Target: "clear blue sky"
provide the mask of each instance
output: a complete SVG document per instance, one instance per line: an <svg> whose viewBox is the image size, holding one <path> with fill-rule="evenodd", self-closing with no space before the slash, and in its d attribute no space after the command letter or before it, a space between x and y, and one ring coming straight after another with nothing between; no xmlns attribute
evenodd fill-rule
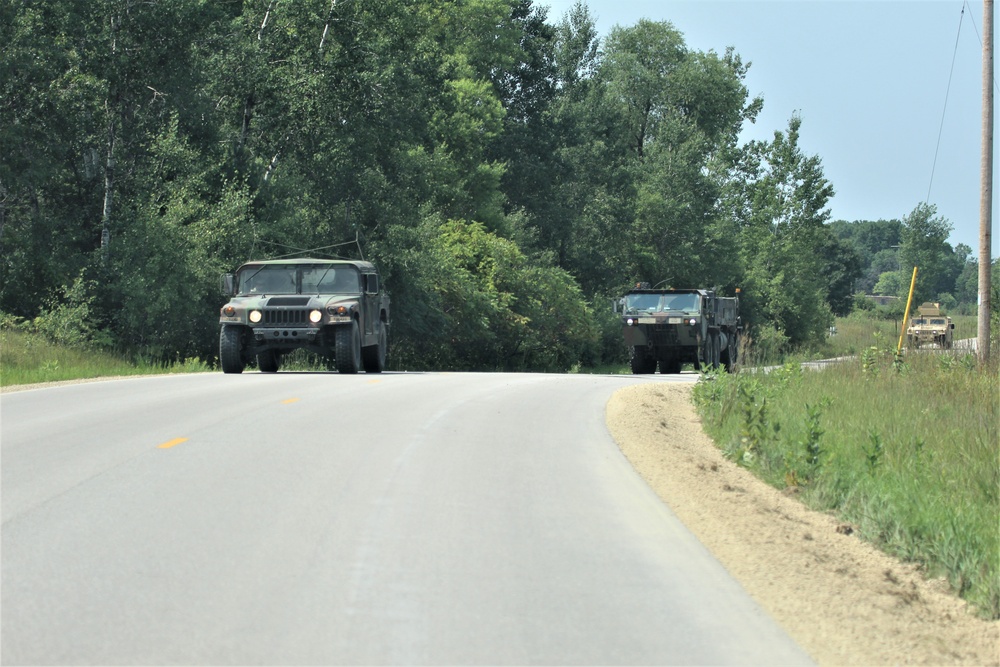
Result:
<svg viewBox="0 0 1000 667"><path fill-rule="evenodd" d="M764 108L755 125L744 128L743 139L772 139L774 131L786 129L790 116L797 111L803 119L800 142L803 152L821 157L825 175L837 192L830 203L831 219L863 220L902 218L926 200L954 227L949 243L969 245L978 258L980 213L981 85L983 3L958 0L666 0L585 0L603 39L615 25L630 26L642 18L670 21L684 35L688 48L721 53L730 45L751 65L746 81L751 94L763 96ZM549 23L556 23L576 0L536 0L536 4L549 6ZM998 254L997 222L1000 202L993 187L992 257ZM995 172L1000 172L995 145ZM948 87L954 56L954 74Z"/></svg>

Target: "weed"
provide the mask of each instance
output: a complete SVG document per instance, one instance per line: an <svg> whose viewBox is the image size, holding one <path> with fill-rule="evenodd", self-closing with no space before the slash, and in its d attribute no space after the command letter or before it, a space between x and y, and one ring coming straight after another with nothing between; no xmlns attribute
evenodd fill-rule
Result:
<svg viewBox="0 0 1000 667"><path fill-rule="evenodd" d="M871 449L864 449L868 466L869 475L874 475L878 469L882 462L882 458L884 453L884 446L880 435L877 431L869 430L869 439L872 445Z"/></svg>
<svg viewBox="0 0 1000 667"><path fill-rule="evenodd" d="M770 373L743 373L696 385L695 392L712 399L695 401L707 431L725 450L727 456L752 469L771 485L803 487L802 500L819 510L834 510L842 520L859 526L859 533L889 552L922 565L929 572L946 576L955 589L989 618L1000 619L1000 536L996 518L1000 513L1000 407L997 365L978 366L957 355L910 354L901 367L884 337L877 337L876 344L865 346L861 361L832 364L821 371L801 373L783 367ZM799 424L802 429L789 437L777 425Z"/></svg>
<svg viewBox="0 0 1000 667"><path fill-rule="evenodd" d="M780 431L780 424L769 421L767 398L762 398L758 404L755 396L747 390L745 386L740 386L738 391L742 408L743 421L738 448L731 455L740 465L750 466L765 449L770 441L777 438Z"/></svg>
<svg viewBox="0 0 1000 667"><path fill-rule="evenodd" d="M820 439L824 432L820 427L820 417L825 406L822 402L818 405L812 405L806 404L805 437L800 441L800 445L805 455L807 464L812 472L819 467L822 457L825 453L820 443Z"/></svg>

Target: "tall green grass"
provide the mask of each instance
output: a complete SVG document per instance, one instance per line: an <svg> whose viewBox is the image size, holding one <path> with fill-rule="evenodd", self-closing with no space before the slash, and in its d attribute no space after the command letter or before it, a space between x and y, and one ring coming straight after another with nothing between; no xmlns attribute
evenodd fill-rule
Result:
<svg viewBox="0 0 1000 667"><path fill-rule="evenodd" d="M198 359L178 360L170 364L141 359L128 359L92 346L69 346L55 343L41 334L0 327L0 386L5 386L101 377L169 373L196 372L211 370L208 364Z"/></svg>
<svg viewBox="0 0 1000 667"><path fill-rule="evenodd" d="M923 353L894 358L894 343L880 338L875 346L870 344L854 359L812 372L791 363L773 372L706 375L693 391L707 431L730 458L749 468L775 487L796 486L807 504L821 510L831 510L858 527L861 536L902 559L922 564L930 576L945 576L956 592L971 602L985 617L1000 619L1000 464L998 364L978 368L973 356L960 353Z"/></svg>
<svg viewBox="0 0 1000 667"><path fill-rule="evenodd" d="M891 342L893 347L898 345L902 320L888 320L871 318L866 312L859 312L846 317L840 317L836 319L835 327L836 333L828 337L824 344L811 356L818 357L837 357L854 355L871 346L877 334L882 341ZM954 316L953 321L955 328L953 335L954 341L977 337L977 318L973 316Z"/></svg>

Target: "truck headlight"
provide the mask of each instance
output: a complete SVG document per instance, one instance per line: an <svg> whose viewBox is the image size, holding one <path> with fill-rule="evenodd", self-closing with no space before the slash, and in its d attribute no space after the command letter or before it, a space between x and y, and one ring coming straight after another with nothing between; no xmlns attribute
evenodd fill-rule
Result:
<svg viewBox="0 0 1000 667"><path fill-rule="evenodd" d="M259 323L262 318L262 312L258 310L252 310L249 314L249 318L250 322L255 323Z"/></svg>
<svg viewBox="0 0 1000 667"><path fill-rule="evenodd" d="M693 326L697 324L697 322L696 318L691 318L688 323L689 323L689 325Z"/></svg>
<svg viewBox="0 0 1000 667"><path fill-rule="evenodd" d="M634 324L634 320L631 318L627 318L626 320L626 324L629 326L631 326Z"/></svg>
<svg viewBox="0 0 1000 667"><path fill-rule="evenodd" d="M309 314L309 318L310 322L314 323L319 323L322 319L323 316L321 310L312 310Z"/></svg>

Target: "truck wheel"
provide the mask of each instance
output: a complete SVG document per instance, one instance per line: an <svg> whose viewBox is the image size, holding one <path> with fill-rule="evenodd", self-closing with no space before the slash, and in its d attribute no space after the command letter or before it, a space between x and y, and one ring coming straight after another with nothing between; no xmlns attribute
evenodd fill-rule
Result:
<svg viewBox="0 0 1000 667"><path fill-rule="evenodd" d="M222 325L220 332L220 364L224 373L242 373L245 367L245 361L243 357L243 330L241 326Z"/></svg>
<svg viewBox="0 0 1000 667"><path fill-rule="evenodd" d="M380 321L379 323L378 344L362 348L362 357L364 369L366 373L380 373L384 370L386 362L388 343L388 338L387 325Z"/></svg>
<svg viewBox="0 0 1000 667"><path fill-rule="evenodd" d="M654 373L656 369L656 358L649 354L646 346L632 346L630 349L630 366L633 374L647 374Z"/></svg>
<svg viewBox="0 0 1000 667"><path fill-rule="evenodd" d="M362 365L361 352L361 339L359 327L357 321L352 321L350 325L340 326L336 329L335 349L337 370L341 373L348 374L357 374Z"/></svg>
<svg viewBox="0 0 1000 667"><path fill-rule="evenodd" d="M280 366L280 356L277 350L271 349L272 350L267 350L257 355L257 360L259 371L267 373L274 373L278 371Z"/></svg>
<svg viewBox="0 0 1000 667"><path fill-rule="evenodd" d="M733 372L735 366L737 362L739 341L738 334L732 332L727 338L727 345L721 354L721 361L727 372Z"/></svg>
<svg viewBox="0 0 1000 667"><path fill-rule="evenodd" d="M682 364L679 359L673 358L675 359L660 360L659 364L660 374L679 374L681 371Z"/></svg>
<svg viewBox="0 0 1000 667"><path fill-rule="evenodd" d="M704 366L706 370L713 370L719 368L720 358L720 342L718 332L709 331L706 337L704 348L704 358L705 356Z"/></svg>

